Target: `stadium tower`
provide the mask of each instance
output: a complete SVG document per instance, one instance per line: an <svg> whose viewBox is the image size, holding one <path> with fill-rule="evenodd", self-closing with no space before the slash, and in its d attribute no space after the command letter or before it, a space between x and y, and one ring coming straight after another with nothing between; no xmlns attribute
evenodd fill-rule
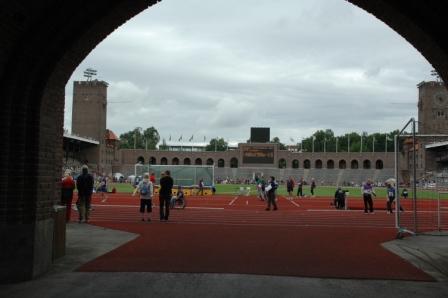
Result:
<svg viewBox="0 0 448 298"><path fill-rule="evenodd" d="M87 138L93 139L99 142L99 145L88 149L85 155L87 160L81 162L87 162L92 169L99 172L110 171L105 165L108 164L108 156L106 139L107 133L106 125L107 117L107 91L108 85L105 81L93 80L75 81L73 88L72 128L72 134Z"/></svg>
<svg viewBox="0 0 448 298"><path fill-rule="evenodd" d="M417 85L419 89L418 112L418 130L420 134L448 134L448 92L443 82L430 81L432 82L423 82Z"/></svg>

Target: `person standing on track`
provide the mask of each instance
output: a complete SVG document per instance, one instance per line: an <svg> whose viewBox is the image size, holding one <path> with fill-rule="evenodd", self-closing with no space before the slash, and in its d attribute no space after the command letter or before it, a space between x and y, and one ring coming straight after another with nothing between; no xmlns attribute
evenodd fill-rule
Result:
<svg viewBox="0 0 448 298"><path fill-rule="evenodd" d="M156 179L155 173L153 171L150 175L150 178L149 179L152 184L155 185Z"/></svg>
<svg viewBox="0 0 448 298"><path fill-rule="evenodd" d="M362 186L361 191L363 196L364 204L364 213L366 214L369 212L373 214L374 213L373 204L373 199L371 195L376 196L375 192L374 191L373 185L370 179L368 179Z"/></svg>
<svg viewBox="0 0 448 298"><path fill-rule="evenodd" d="M394 187L391 183L388 183L387 186L387 213L389 214L393 214L393 210L392 206L396 196L396 191ZM401 205L399 207L400 211L404 211Z"/></svg>
<svg viewBox="0 0 448 298"><path fill-rule="evenodd" d="M84 220L85 224L88 222L91 204L91 200L94 184L94 179L92 175L88 172L88 168L86 164L82 168L82 174L78 177L76 182L78 193L78 200L76 204L78 209L79 215L79 224Z"/></svg>
<svg viewBox="0 0 448 298"><path fill-rule="evenodd" d="M311 195L311 197L314 197L314 191L316 187L316 184L314 178L312 178L310 189Z"/></svg>
<svg viewBox="0 0 448 298"><path fill-rule="evenodd" d="M167 221L169 217L170 202L172 195L172 188L174 183L169 170L166 170L162 175L160 179L160 186L159 197L160 209L159 207L160 215L160 221Z"/></svg>
<svg viewBox="0 0 448 298"><path fill-rule="evenodd" d="M264 210L268 211L271 209L271 205L273 205L273 209L274 211L278 209L277 207L276 200L276 191L278 187L278 183L276 182L275 177L271 176L269 181L265 189L267 193L267 198L268 204L266 209Z"/></svg>
<svg viewBox="0 0 448 298"><path fill-rule="evenodd" d="M75 188L75 183L71 175L71 174L70 170L66 170L64 176L62 180L61 189L61 204L65 206L66 206L66 222L70 222L72 204L73 196L73 192Z"/></svg>
<svg viewBox="0 0 448 298"><path fill-rule="evenodd" d="M288 179L286 184L287 184L288 199L292 199L293 197L293 192L295 184L294 179L292 177L288 177L290 178Z"/></svg>
<svg viewBox="0 0 448 298"><path fill-rule="evenodd" d="M148 174L144 174L144 176L143 180L139 182L138 186L135 189L133 193L133 197L138 191L140 194L140 211L142 218L140 220L145 221L144 215L145 213L145 208L147 212L147 221L151 221L150 216L151 211L152 213L152 204L153 190L154 190L152 182L149 180L149 176Z"/></svg>
<svg viewBox="0 0 448 298"><path fill-rule="evenodd" d="M297 193L297 197L303 197L303 178L300 178L298 181L297 187L298 185Z"/></svg>

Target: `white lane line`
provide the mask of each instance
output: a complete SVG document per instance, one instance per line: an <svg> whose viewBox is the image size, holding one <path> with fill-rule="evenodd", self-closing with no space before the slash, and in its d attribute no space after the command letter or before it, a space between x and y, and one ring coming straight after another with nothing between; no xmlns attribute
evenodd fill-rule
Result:
<svg viewBox="0 0 448 298"><path fill-rule="evenodd" d="M229 206L233 205L234 203L238 198L238 196L234 197L234 198L230 203L229 201Z"/></svg>
<svg viewBox="0 0 448 298"><path fill-rule="evenodd" d="M92 206L107 207L114 207L133 208L137 208L138 210L139 206L137 205L110 205L96 204L92 204ZM226 208L222 207L188 207L188 206L184 209L190 209L209 210L223 210ZM158 208L160 206L155 205L151 206L154 208Z"/></svg>
<svg viewBox="0 0 448 298"><path fill-rule="evenodd" d="M280 197L288 201L297 207L301 207L299 206L301 205L295 202L291 199L287 199L286 197Z"/></svg>

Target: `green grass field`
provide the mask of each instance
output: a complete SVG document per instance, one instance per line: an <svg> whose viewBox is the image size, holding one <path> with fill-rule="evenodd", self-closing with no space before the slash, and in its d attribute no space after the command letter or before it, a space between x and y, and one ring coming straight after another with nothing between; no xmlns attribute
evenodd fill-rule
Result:
<svg viewBox="0 0 448 298"><path fill-rule="evenodd" d="M256 189L255 185L224 184L216 184L216 194L221 194L234 195L239 193L240 187L250 187L251 191L249 194L256 195ZM318 186L315 190L315 196L320 197L333 197L336 189L336 187L326 186ZM112 183L109 187L109 189L116 188L117 192L122 193L132 193L133 189L132 185L124 183ZM418 190L417 195L420 198L430 198L437 199L437 194L435 191L427 190ZM361 198L361 191L360 187L342 187L349 191L349 197L357 197ZM379 187L375 189L375 190L378 197L386 197L386 189L383 187ZM280 185L278 192L278 195L287 195L286 188L284 185ZM310 187L306 185L303 189L305 195L310 196ZM443 195L443 199L448 199L448 194ZM413 192L409 191L409 197L412 197L412 193ZM294 194L296 194L297 188L294 189Z"/></svg>

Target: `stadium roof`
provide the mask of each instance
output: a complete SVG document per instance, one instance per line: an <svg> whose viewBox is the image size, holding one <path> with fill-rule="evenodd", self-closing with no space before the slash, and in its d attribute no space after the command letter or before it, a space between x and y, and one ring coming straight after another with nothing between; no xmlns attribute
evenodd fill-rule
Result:
<svg viewBox="0 0 448 298"><path fill-rule="evenodd" d="M96 145L99 145L99 141L92 139L87 138L78 136L77 135L73 135L66 132L65 131L63 137L65 138L79 141Z"/></svg>
<svg viewBox="0 0 448 298"><path fill-rule="evenodd" d="M440 149L438 150L444 149L448 149L448 141L444 141L442 142L437 142L425 145L425 149Z"/></svg>

